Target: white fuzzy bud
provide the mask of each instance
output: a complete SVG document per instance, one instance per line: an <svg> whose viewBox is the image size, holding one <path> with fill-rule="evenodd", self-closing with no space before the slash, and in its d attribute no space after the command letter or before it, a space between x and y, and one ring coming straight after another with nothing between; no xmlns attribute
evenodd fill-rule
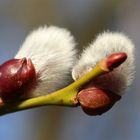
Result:
<svg viewBox="0 0 140 140"><path fill-rule="evenodd" d="M37 85L33 88L28 96L31 97L43 95L45 95L49 93L59 89L65 86L69 83L70 75L73 64L74 66L75 54L76 56L75 45L76 45L73 37L70 33L70 32L65 29L52 26L48 27L44 26L46 27L41 27L38 29L32 32L26 39L19 51L15 57L16 58L24 58L22 57L31 58L31 59L33 63L34 64L37 75Z"/></svg>
<svg viewBox="0 0 140 140"><path fill-rule="evenodd" d="M91 43L88 48L85 49L76 65L74 67L72 72L72 76L74 80L77 80L78 79L86 73L88 72L95 67L96 64L105 57L117 52L125 52L128 56L127 60L120 66L117 68L112 72L108 74L98 77L96 80L92 81L92 86L100 87L111 91L117 94L122 95L124 90L132 83L134 71L134 45L128 37L121 33L103 32L105 33L99 34L99 35L96 39L96 40Z"/></svg>

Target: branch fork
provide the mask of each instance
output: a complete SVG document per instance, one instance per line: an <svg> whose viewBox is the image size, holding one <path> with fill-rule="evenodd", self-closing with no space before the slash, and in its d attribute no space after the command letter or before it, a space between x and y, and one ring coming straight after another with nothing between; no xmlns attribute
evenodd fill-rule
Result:
<svg viewBox="0 0 140 140"><path fill-rule="evenodd" d="M113 54L102 60L89 72L79 79L74 82L68 86L55 92L51 93L47 95L37 97L29 99L21 100L15 100L8 102L2 102L4 101L0 100L0 115L4 115L10 113L28 109L37 107L41 106L50 105L57 105L64 106L75 107L81 105L82 109L83 107L84 109L86 102L85 105L78 95L82 95L78 93L80 93L81 90L85 91L82 88L83 86L92 80L96 79L97 77L110 72L115 68L116 68L120 65L126 60L127 56L127 54L123 52L119 52L121 53L117 53ZM105 112L107 110L103 110L103 112L97 113L88 113L85 111L87 114L92 115L99 115ZM102 102L98 102L97 100L97 103L99 103L99 110L100 109ZM90 110L95 110L93 104L91 109L89 105ZM118 99L118 98L115 100L113 100L113 105ZM91 97L96 99L96 97L95 96L91 96ZM103 98L107 96L102 96L100 97ZM96 109L97 111L98 107L96 107ZM82 98L83 100L83 95Z"/></svg>

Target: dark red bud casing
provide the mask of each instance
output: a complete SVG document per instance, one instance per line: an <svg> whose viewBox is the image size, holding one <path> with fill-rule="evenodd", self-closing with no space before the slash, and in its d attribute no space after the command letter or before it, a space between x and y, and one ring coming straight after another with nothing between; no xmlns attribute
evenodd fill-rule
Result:
<svg viewBox="0 0 140 140"><path fill-rule="evenodd" d="M124 52L118 52L120 53L115 53L111 55L108 57L107 56L106 63L106 67L110 70L112 70L122 64L127 58L127 54Z"/></svg>
<svg viewBox="0 0 140 140"><path fill-rule="evenodd" d="M109 110L114 104L117 101L121 98L121 96L110 92L103 89L98 88L94 87L95 88L91 88L85 89L83 90L78 93L77 98L84 112L89 115L100 115L105 112Z"/></svg>
<svg viewBox="0 0 140 140"><path fill-rule="evenodd" d="M6 62L1 65L0 66L0 95L3 101L6 102L16 100L24 93L25 93L29 86L34 80L36 76L36 74L34 66L31 60L32 59L28 59L24 58L22 59L12 59Z"/></svg>

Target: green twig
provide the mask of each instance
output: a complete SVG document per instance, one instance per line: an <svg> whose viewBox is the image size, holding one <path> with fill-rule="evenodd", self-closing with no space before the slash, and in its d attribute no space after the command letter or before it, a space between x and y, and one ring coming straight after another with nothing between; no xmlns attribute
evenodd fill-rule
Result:
<svg viewBox="0 0 140 140"><path fill-rule="evenodd" d="M51 93L47 95L34 98L23 100L25 101L10 102L6 104L1 104L0 107L0 115L5 115L5 114L14 112L31 108L47 105L56 105L67 106L71 106L73 107L78 105L77 96L77 92L78 94L79 90L82 86L98 76L107 72L109 72L102 69L99 64L93 69L93 70L82 77L78 80L74 82L68 86L55 92Z"/></svg>

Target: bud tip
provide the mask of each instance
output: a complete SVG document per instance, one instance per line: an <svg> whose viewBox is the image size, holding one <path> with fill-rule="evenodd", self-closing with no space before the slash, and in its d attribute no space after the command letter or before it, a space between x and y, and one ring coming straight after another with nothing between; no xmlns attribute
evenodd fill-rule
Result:
<svg viewBox="0 0 140 140"><path fill-rule="evenodd" d="M115 53L111 55L108 57L107 56L106 63L106 67L110 70L112 70L122 64L127 58L127 54L124 52L118 52L120 53Z"/></svg>

